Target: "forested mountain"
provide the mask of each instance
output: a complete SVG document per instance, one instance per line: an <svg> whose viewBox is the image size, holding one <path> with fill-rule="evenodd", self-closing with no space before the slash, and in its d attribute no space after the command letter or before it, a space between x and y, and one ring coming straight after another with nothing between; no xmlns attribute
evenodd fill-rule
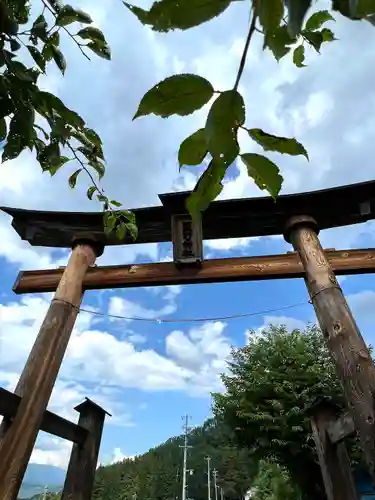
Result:
<svg viewBox="0 0 375 500"><path fill-rule="evenodd" d="M99 467L92 500L132 500L132 496L136 494L138 500L163 500L180 498L182 486L182 462L183 452L180 446L183 444L183 436L179 436L170 439L163 444L132 460L127 460L105 467ZM257 472L257 467L249 457L248 452L237 448L229 431L221 425L215 425L215 421L209 420L202 426L195 429L189 434L189 443L188 468L192 471L188 476L188 497L197 500L207 500L207 463L204 459L207 455L211 456L211 468L218 470L217 481L218 487L223 488L226 499L242 499L249 488ZM213 484L212 486L212 498L215 498Z"/></svg>

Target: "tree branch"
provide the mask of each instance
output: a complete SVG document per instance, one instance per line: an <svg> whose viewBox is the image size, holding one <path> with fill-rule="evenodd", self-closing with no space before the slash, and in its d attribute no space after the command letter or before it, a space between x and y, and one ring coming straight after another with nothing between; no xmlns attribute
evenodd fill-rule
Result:
<svg viewBox="0 0 375 500"><path fill-rule="evenodd" d="M245 65L249 47L251 39L255 30L256 30L256 25L257 15L254 9L253 11L252 18L250 24L249 30L245 44L239 67L236 79L234 86L234 90L237 90L240 80L242 76Z"/></svg>

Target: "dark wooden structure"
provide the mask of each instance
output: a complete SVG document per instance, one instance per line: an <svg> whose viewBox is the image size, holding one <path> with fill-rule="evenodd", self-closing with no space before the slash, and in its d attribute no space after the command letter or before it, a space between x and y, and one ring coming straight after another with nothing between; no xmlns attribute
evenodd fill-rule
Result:
<svg viewBox="0 0 375 500"><path fill-rule="evenodd" d="M310 410L312 414L311 422L312 430L324 482L327 500L358 500L358 497L347 451L345 446L344 439L353 433L355 429L353 421L345 415L346 419L339 419L337 414L338 410L334 404L327 400L323 400L316 403Z"/></svg>
<svg viewBox="0 0 375 500"><path fill-rule="evenodd" d="M86 400L75 408L80 414L78 425L45 409L39 429L73 443L67 475L62 494L63 499L90 500L93 486L105 415L111 415L86 397ZM0 414L11 421L15 418L22 401L21 397L0 387ZM80 479L72 478L72 471L80 473Z"/></svg>
<svg viewBox="0 0 375 500"><path fill-rule="evenodd" d="M259 197L247 199L214 201L202 215L202 232L204 240L228 238L279 235L283 234L286 222L291 216L308 214L317 221L320 230L324 229L360 223L375 219L375 181L310 192L279 196L276 201L269 197ZM102 213L89 212L79 213L69 212L35 211L3 207L3 211L12 216L13 220L12 225L21 238L36 246L59 247L70 248L72 240L78 234L89 234L106 245L133 244L133 240L127 236L121 242L114 236L108 238L104 235ZM138 237L135 243L172 242L172 230L171 219L172 215L186 213L185 202L189 192L160 195L162 206L134 209L139 229Z"/></svg>
<svg viewBox="0 0 375 500"><path fill-rule="evenodd" d="M324 252L318 238L319 230L360 223L375 219L375 181L364 183L312 192L279 196L276 201L269 197L213 202L199 220L192 221L184 208L188 193L160 194L161 206L134 210L139 228L137 243L148 243L172 241L174 250L174 264L138 265L91 269L96 257L100 255L106 245L133 244L129 236L120 241L114 235L106 236L103 229L103 213L78 213L31 211L11 208L2 209L14 218L12 224L21 238L33 245L73 249L70 261L64 270L21 273L15 285L16 293L53 290L57 287L56 293L16 389L16 394L22 398L13 421L5 419L0 430L0 499L15 500L38 430L42 424L45 412L81 301L83 289L120 286L136 286L279 278L303 276L328 347L333 356L344 388L349 410L360 437L370 474L375 482L375 367L333 271L349 274L374 271L374 250L330 252ZM281 235L294 246L296 254L240 259L203 260L202 241L211 239ZM87 446L87 456L76 453L76 470L84 470L85 464L93 462L97 448L92 444ZM70 469L66 498L87 498L88 492L76 497L77 473ZM101 426L99 417L90 424L96 432Z"/></svg>

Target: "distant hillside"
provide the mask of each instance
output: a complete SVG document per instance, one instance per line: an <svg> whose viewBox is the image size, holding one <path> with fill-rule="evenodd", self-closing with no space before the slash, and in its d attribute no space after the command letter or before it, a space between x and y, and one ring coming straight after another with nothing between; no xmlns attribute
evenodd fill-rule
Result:
<svg viewBox="0 0 375 500"><path fill-rule="evenodd" d="M182 482L182 450L180 446L183 442L183 436L172 438L133 460L128 459L112 465L98 468L92 500L132 500L132 495L137 494L138 500L171 500L181 496ZM226 500L236 500L242 498L249 489L256 472L257 468L249 457L248 452L235 447L231 436L227 430L220 426L216 426L213 421L209 421L201 427L197 428L190 434L189 443L192 447L189 451L188 468L193 470L188 476L188 497L195 500L207 500L207 494L206 455L212 456L211 467L218 470L218 486L223 488ZM214 491L212 486L212 499L215 500Z"/></svg>
<svg viewBox="0 0 375 500"><path fill-rule="evenodd" d="M63 469L49 465L37 464L31 463L28 467L21 488L19 495L19 499L29 499L35 495L43 493L46 485L51 492L56 492L61 490L64 482L66 473Z"/></svg>

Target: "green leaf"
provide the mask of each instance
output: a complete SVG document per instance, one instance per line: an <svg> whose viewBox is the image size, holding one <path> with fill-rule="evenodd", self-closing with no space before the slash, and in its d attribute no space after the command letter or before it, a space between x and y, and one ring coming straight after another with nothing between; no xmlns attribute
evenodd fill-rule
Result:
<svg viewBox="0 0 375 500"><path fill-rule="evenodd" d="M319 54L320 50L320 49L323 42L323 36L321 32L315 31L311 31L303 30L302 33L303 35L308 41L315 49Z"/></svg>
<svg viewBox="0 0 375 500"><path fill-rule="evenodd" d="M285 0L286 5L288 10L288 28L289 32L292 37L298 36L300 34L305 17L311 5L312 0Z"/></svg>
<svg viewBox="0 0 375 500"><path fill-rule="evenodd" d="M120 220L116 229L116 234L117 238L121 241L125 239L126 234L127 230L127 226L125 222L121 220Z"/></svg>
<svg viewBox="0 0 375 500"><path fill-rule="evenodd" d="M296 66L300 68L305 66L307 65L303 64L305 59L305 50L303 45L299 45L294 51L293 54L293 61Z"/></svg>
<svg viewBox="0 0 375 500"><path fill-rule="evenodd" d="M113 212L107 211L104 214L104 230L106 235L108 235L114 230L117 221L116 216Z"/></svg>
<svg viewBox="0 0 375 500"><path fill-rule="evenodd" d="M31 29L31 34L34 36L39 38L44 41L47 37L47 33L48 25L45 18L43 14L40 14L34 22Z"/></svg>
<svg viewBox="0 0 375 500"><path fill-rule="evenodd" d="M49 168L47 168L47 170L50 174L52 176L56 174L56 173L63 165L72 160L71 158L64 156L60 156L58 157L54 157Z"/></svg>
<svg viewBox="0 0 375 500"><path fill-rule="evenodd" d="M7 132L7 127L6 122L4 118L1 118L0 121L0 140L2 141L6 138Z"/></svg>
<svg viewBox="0 0 375 500"><path fill-rule="evenodd" d="M95 54L104 59L109 60L111 59L111 51L109 45L105 44L101 43L103 42L91 41L93 42L90 42L86 45L85 46L95 53Z"/></svg>
<svg viewBox="0 0 375 500"><path fill-rule="evenodd" d="M134 223L135 225L136 221L136 217L134 213L128 210L122 210L117 213L120 215L130 222Z"/></svg>
<svg viewBox="0 0 375 500"><path fill-rule="evenodd" d="M15 112L10 122L9 131L6 144L5 144L2 156L2 161L10 160L15 158L27 147L31 146L34 133L33 125L35 118L35 113L33 109L22 105L20 105Z"/></svg>
<svg viewBox="0 0 375 500"><path fill-rule="evenodd" d="M21 48L21 44L16 40L15 39L11 39L10 42L10 47L13 52L14 52L20 49Z"/></svg>
<svg viewBox="0 0 375 500"><path fill-rule="evenodd" d="M324 11L319 11L314 13L307 21L305 26L305 30L306 29L310 31L320 29L325 22L331 21L335 21L334 17L330 14L328 10L322 10Z"/></svg>
<svg viewBox="0 0 375 500"><path fill-rule="evenodd" d="M239 152L239 147L237 139L237 134L239 126L243 125L245 118L245 107L243 97L235 90L222 92L214 102L208 114L205 129L208 142L208 150L211 154L213 158L220 158L228 167L232 164Z"/></svg>
<svg viewBox="0 0 375 500"><path fill-rule="evenodd" d="M93 129L89 128L85 128L84 131L85 135L89 141L97 147L101 149L102 145L102 142L100 137Z"/></svg>
<svg viewBox="0 0 375 500"><path fill-rule="evenodd" d="M258 128L254 128L252 129L248 129L249 136L256 142L266 151L273 151L294 156L302 155L309 159L308 154L306 150L301 143L300 143L294 138L290 138L280 137L269 134Z"/></svg>
<svg viewBox="0 0 375 500"><path fill-rule="evenodd" d="M253 153L240 154L242 160L247 167L248 175L253 178L258 187L263 190L267 190L274 199L280 191L282 185L283 179L279 172L279 168L271 161L267 158L265 156Z"/></svg>
<svg viewBox="0 0 375 500"><path fill-rule="evenodd" d="M197 26L210 20L216 17L226 10L230 4L232 0L161 0L153 3L152 8L148 11L124 1L124 5L134 14L135 14L141 23L145 25L150 25L153 30L161 32L167 32L176 29L185 30Z"/></svg>
<svg viewBox="0 0 375 500"><path fill-rule="evenodd" d="M64 56L60 50L54 45L52 45L53 57L54 60L57 66L60 70L63 75L64 75L66 68L66 61Z"/></svg>
<svg viewBox="0 0 375 500"><path fill-rule="evenodd" d="M46 67L46 63L42 55L37 48L31 45L27 45L30 54L35 62L44 74Z"/></svg>
<svg viewBox="0 0 375 500"><path fill-rule="evenodd" d="M92 198L94 194L97 189L96 186L90 186L92 187L88 188L87 192L87 196L89 200L92 200Z"/></svg>
<svg viewBox="0 0 375 500"><path fill-rule="evenodd" d="M167 78L156 85L145 94L140 103L137 111L133 119L150 114L154 114L164 118L176 114L182 116L188 115L204 106L213 96L214 90L211 84L204 78L194 74L179 74Z"/></svg>
<svg viewBox="0 0 375 500"><path fill-rule="evenodd" d="M178 159L180 167L183 165L198 165L202 163L204 159L208 152L208 143L206 135L205 129L200 129L188 137L181 143L178 154Z"/></svg>
<svg viewBox="0 0 375 500"><path fill-rule="evenodd" d="M138 235L138 228L135 223L127 222L129 223L125 223L126 228L129 232L131 236L134 241L137 239Z"/></svg>
<svg viewBox="0 0 375 500"><path fill-rule="evenodd" d="M97 173L100 180L104 176L105 172L105 165L99 161L93 159L88 162L88 163Z"/></svg>
<svg viewBox="0 0 375 500"><path fill-rule="evenodd" d="M352 16L359 18L364 18L367 16L375 13L375 4L373 0L352 0L348 3L350 3L351 11Z"/></svg>
<svg viewBox="0 0 375 500"><path fill-rule="evenodd" d="M101 30L97 28L92 26L88 26L78 31L77 34L79 36L83 39L86 39L99 42L105 44L106 44L105 36L104 35Z"/></svg>
<svg viewBox="0 0 375 500"><path fill-rule="evenodd" d="M35 108L43 117L46 113L52 116L56 113L62 118L64 119L66 123L74 127L79 128L83 128L85 124L84 120L74 111L66 107L64 103L56 96L48 92L42 91L37 91L33 96Z"/></svg>
<svg viewBox="0 0 375 500"><path fill-rule="evenodd" d="M284 11L284 5L283 0L256 0L256 4L257 12L261 26L262 26L265 33L274 32L278 28L283 17Z"/></svg>
<svg viewBox="0 0 375 500"><path fill-rule="evenodd" d="M203 173L197 183L193 191L187 199L186 202L186 207L193 219L199 216L201 212L207 209L210 204L221 192L223 188L222 181L224 179L227 167L221 159L213 159L210 163L208 167Z"/></svg>
<svg viewBox="0 0 375 500"><path fill-rule="evenodd" d="M115 200L111 200L110 203L111 204L116 207L119 207L123 204Z"/></svg>
<svg viewBox="0 0 375 500"><path fill-rule="evenodd" d="M273 33L269 33L265 35L264 40L264 49L269 48L272 52L276 60L278 61L287 54L290 50L290 45L292 45L296 42L295 38L292 38L289 33L286 24L276 29Z"/></svg>
<svg viewBox="0 0 375 500"><path fill-rule="evenodd" d="M323 28L320 33L321 33L323 40L323 42L331 42L337 40L334 34L331 30L327 28Z"/></svg>
<svg viewBox="0 0 375 500"><path fill-rule="evenodd" d="M75 9L69 5L64 5L59 11L58 15L56 17L56 22L55 20L57 26L65 26L70 24L76 21L82 23L89 24L93 23L91 17L86 13L79 9Z"/></svg>
<svg viewBox="0 0 375 500"><path fill-rule="evenodd" d="M77 170L69 177L68 183L69 182L69 187L74 188L76 185L77 179L79 174L82 170L82 168L81 168Z"/></svg>

